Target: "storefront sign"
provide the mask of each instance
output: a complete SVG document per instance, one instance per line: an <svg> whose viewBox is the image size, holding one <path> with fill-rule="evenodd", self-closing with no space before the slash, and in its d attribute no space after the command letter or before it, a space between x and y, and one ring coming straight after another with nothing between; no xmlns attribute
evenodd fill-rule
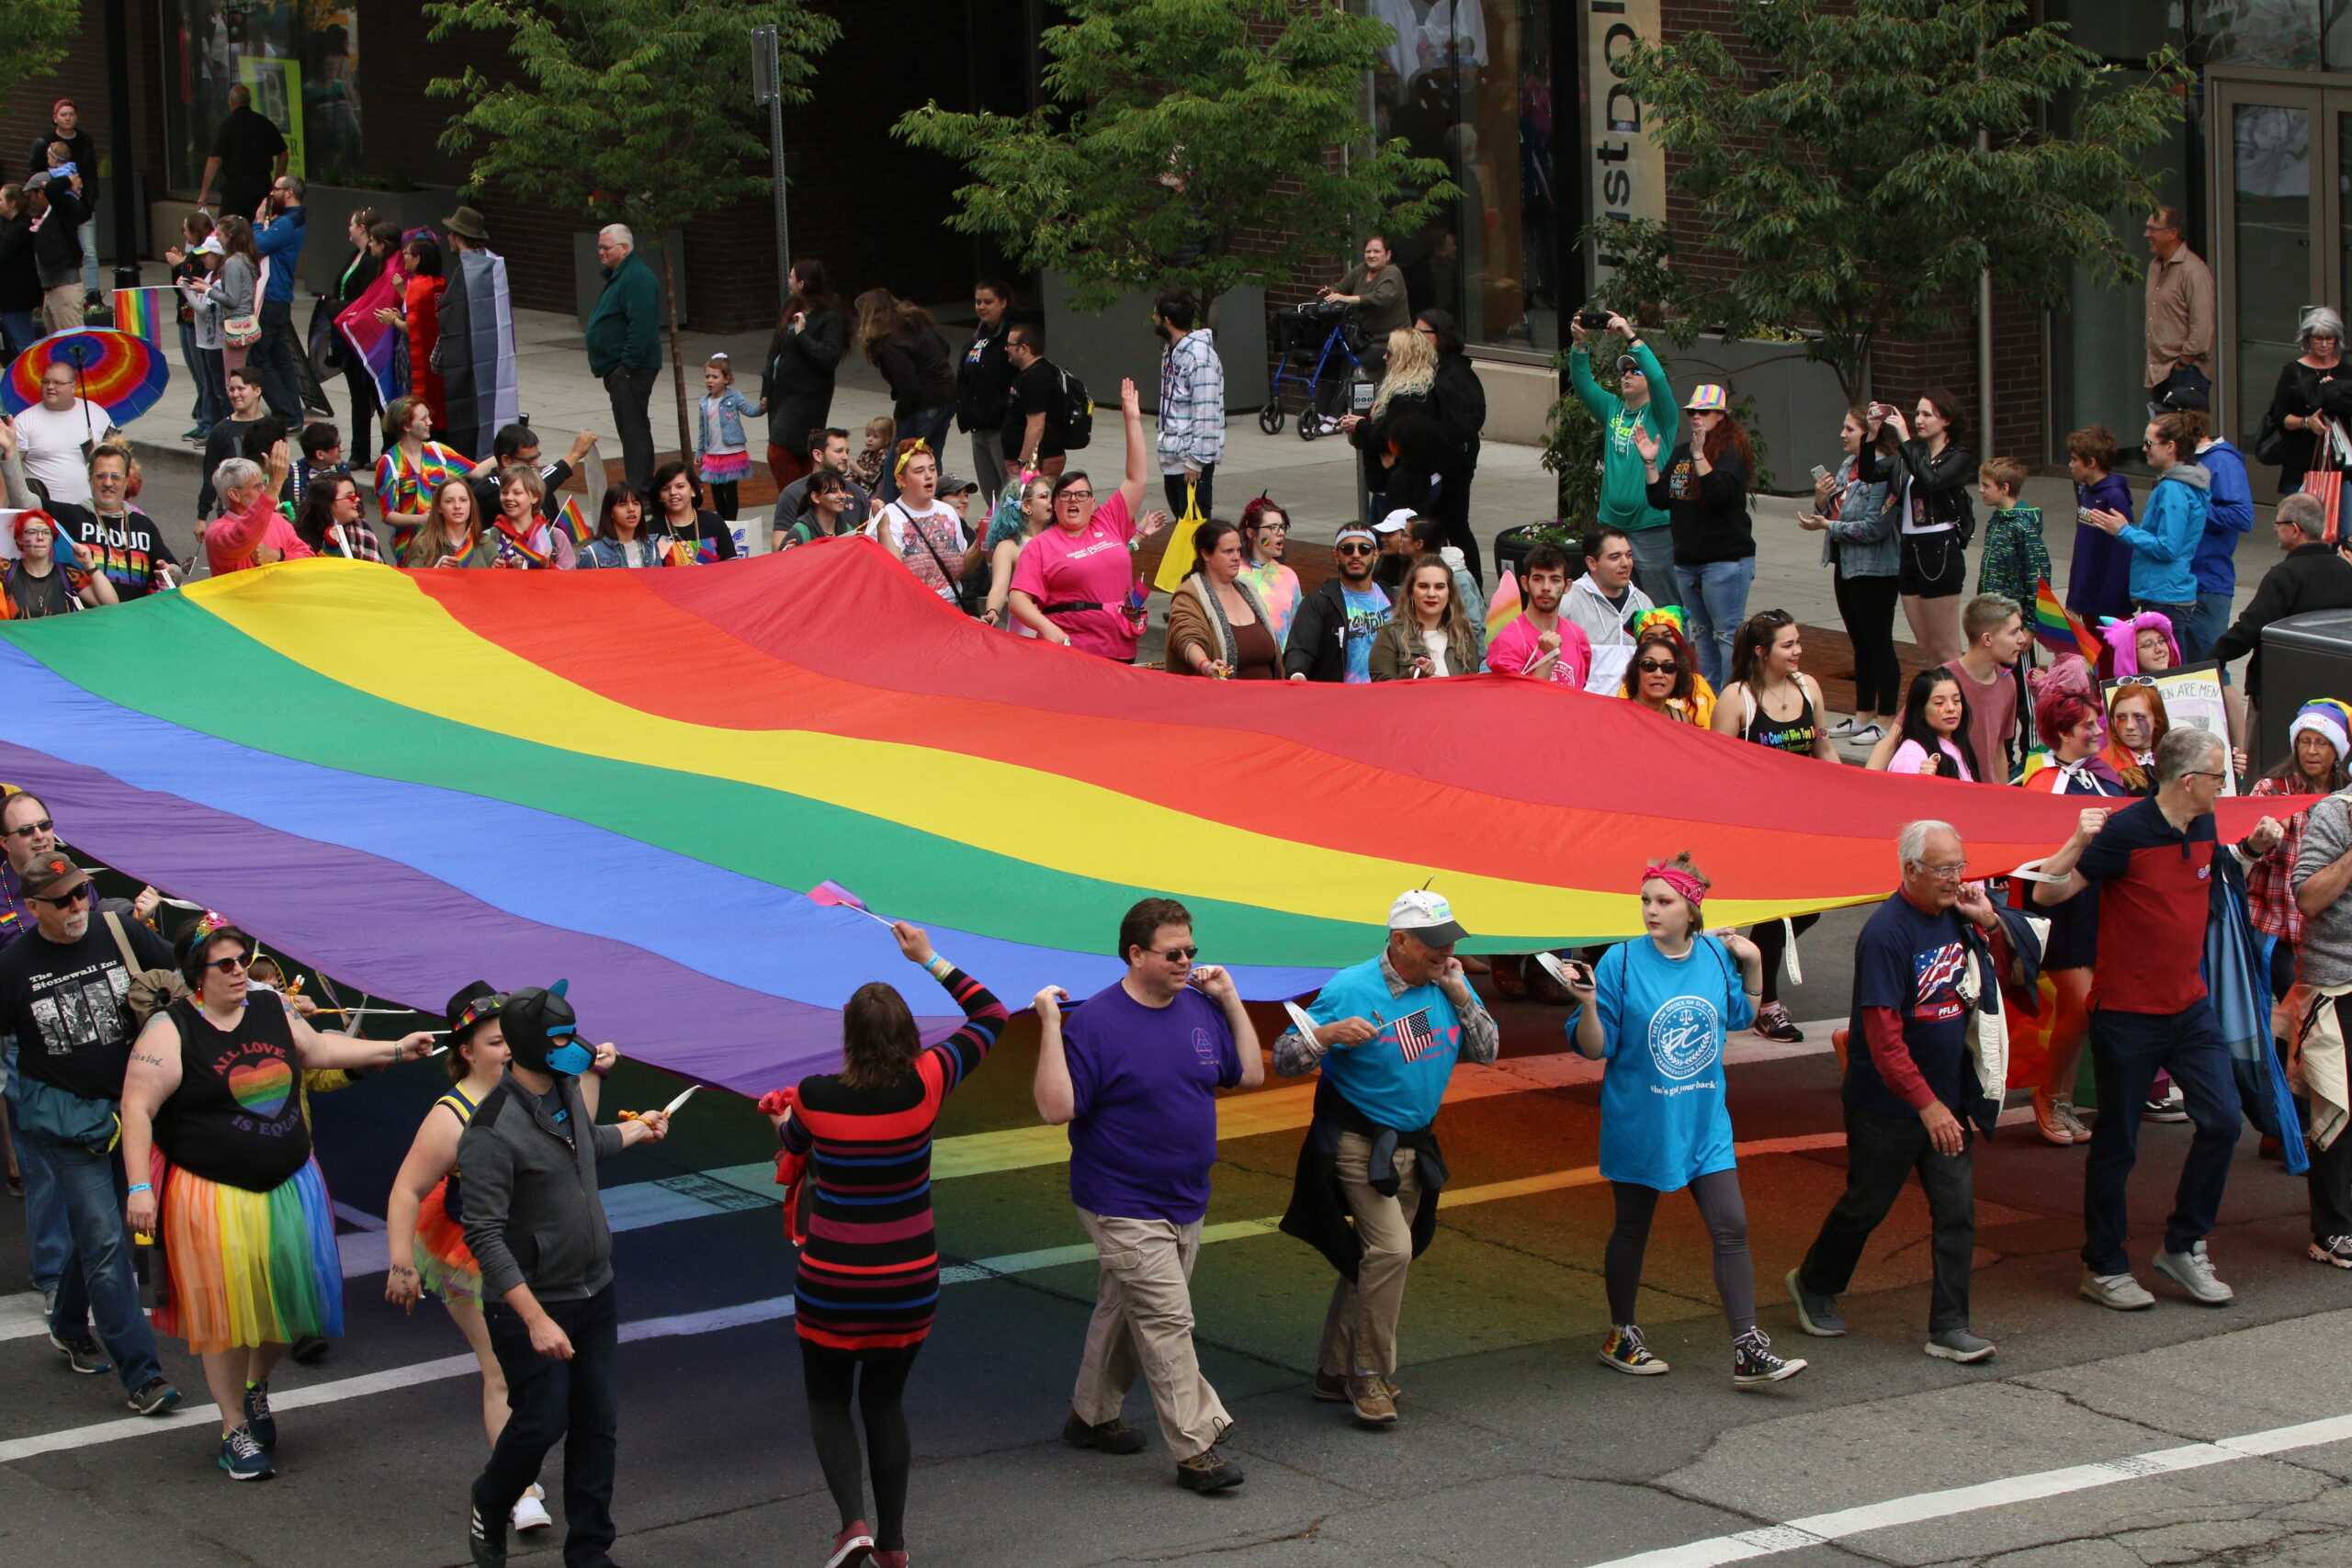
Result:
<svg viewBox="0 0 2352 1568"><path fill-rule="evenodd" d="M1645 129L1644 109L1624 83L1625 57L1636 43L1657 43L1660 38L1659 0L1588 0L1586 96L1589 117L1587 140L1593 160L1588 181L1591 218L1619 224L1666 218L1665 156L1654 135ZM1592 260L1599 276L1617 264L1606 245Z"/></svg>

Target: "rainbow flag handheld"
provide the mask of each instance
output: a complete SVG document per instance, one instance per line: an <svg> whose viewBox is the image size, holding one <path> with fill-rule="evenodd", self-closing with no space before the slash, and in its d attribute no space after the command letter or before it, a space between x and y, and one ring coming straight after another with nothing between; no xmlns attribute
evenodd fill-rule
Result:
<svg viewBox="0 0 2352 1568"><path fill-rule="evenodd" d="M1500 573L1495 591L1488 602L1486 622L1486 637L1488 643L1523 614L1523 605L1515 572L1506 570Z"/></svg>
<svg viewBox="0 0 2352 1568"><path fill-rule="evenodd" d="M2097 669L2102 646L2080 618L2065 608L2046 579L2038 581L2037 592L2030 617L2030 628L2037 640L2057 655L2078 653Z"/></svg>
<svg viewBox="0 0 2352 1568"><path fill-rule="evenodd" d="M159 348L163 346L164 323L175 320L176 288L167 286L118 289L113 292L112 302L115 328Z"/></svg>
<svg viewBox="0 0 2352 1568"><path fill-rule="evenodd" d="M567 493L562 495L553 521L556 527L568 535L576 547L584 546L594 536L595 527L588 519L578 496Z"/></svg>

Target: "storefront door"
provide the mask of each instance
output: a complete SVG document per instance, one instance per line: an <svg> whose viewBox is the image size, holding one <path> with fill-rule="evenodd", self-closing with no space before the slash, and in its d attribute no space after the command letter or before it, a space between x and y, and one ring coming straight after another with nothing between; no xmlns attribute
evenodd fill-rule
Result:
<svg viewBox="0 0 2352 1568"><path fill-rule="evenodd" d="M2283 367L2298 355L2297 333L2301 313L2312 304L2327 304L2342 313L2352 292L2352 205L2344 185L2352 173L2352 82L2324 86L2305 76L2301 83L2222 79L2212 82L2215 114L2211 142L2215 164L2217 283L2222 428L2252 457L2256 435Z"/></svg>

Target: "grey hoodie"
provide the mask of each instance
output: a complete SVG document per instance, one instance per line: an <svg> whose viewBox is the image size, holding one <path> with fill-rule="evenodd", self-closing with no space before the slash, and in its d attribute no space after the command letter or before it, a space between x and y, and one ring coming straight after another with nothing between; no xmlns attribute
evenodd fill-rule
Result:
<svg viewBox="0 0 2352 1568"><path fill-rule="evenodd" d="M1629 626L1656 606L1635 583L1629 583L1623 609L1618 609L1596 588L1589 572L1577 578L1570 585L1562 606L1563 614L1584 632L1592 649L1633 645Z"/></svg>
<svg viewBox="0 0 2352 1568"><path fill-rule="evenodd" d="M483 1301L497 1301L517 1284L527 1284L540 1302L586 1300L612 1281L610 1236L597 1186L595 1162L620 1151L623 1140L618 1125L593 1123L575 1077L556 1078L567 1123L580 1135L568 1140L537 1097L508 1073L482 1101L461 1137L458 1159L465 1240L481 1268Z"/></svg>

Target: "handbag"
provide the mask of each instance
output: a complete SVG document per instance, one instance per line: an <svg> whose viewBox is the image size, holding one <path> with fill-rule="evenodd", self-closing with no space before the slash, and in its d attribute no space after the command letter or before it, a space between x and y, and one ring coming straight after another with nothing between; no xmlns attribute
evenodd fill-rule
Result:
<svg viewBox="0 0 2352 1568"><path fill-rule="evenodd" d="M1154 588L1172 593L1191 571L1193 560L1193 539L1195 529L1206 520L1199 509L1196 485L1187 484L1185 511L1169 531L1163 556L1154 583Z"/></svg>
<svg viewBox="0 0 2352 1568"><path fill-rule="evenodd" d="M227 316L221 323L223 340L227 346L243 348L258 343L263 334L256 312Z"/></svg>
<svg viewBox="0 0 2352 1568"><path fill-rule="evenodd" d="M114 1100L91 1100L28 1075L20 1075L17 1126L48 1142L101 1152L111 1148L119 1134L119 1123Z"/></svg>
<svg viewBox="0 0 2352 1568"><path fill-rule="evenodd" d="M2267 412L2258 426L2253 447L2255 457L2262 463L2277 467L2286 457L2287 433L2283 423L2283 416L2275 408Z"/></svg>

